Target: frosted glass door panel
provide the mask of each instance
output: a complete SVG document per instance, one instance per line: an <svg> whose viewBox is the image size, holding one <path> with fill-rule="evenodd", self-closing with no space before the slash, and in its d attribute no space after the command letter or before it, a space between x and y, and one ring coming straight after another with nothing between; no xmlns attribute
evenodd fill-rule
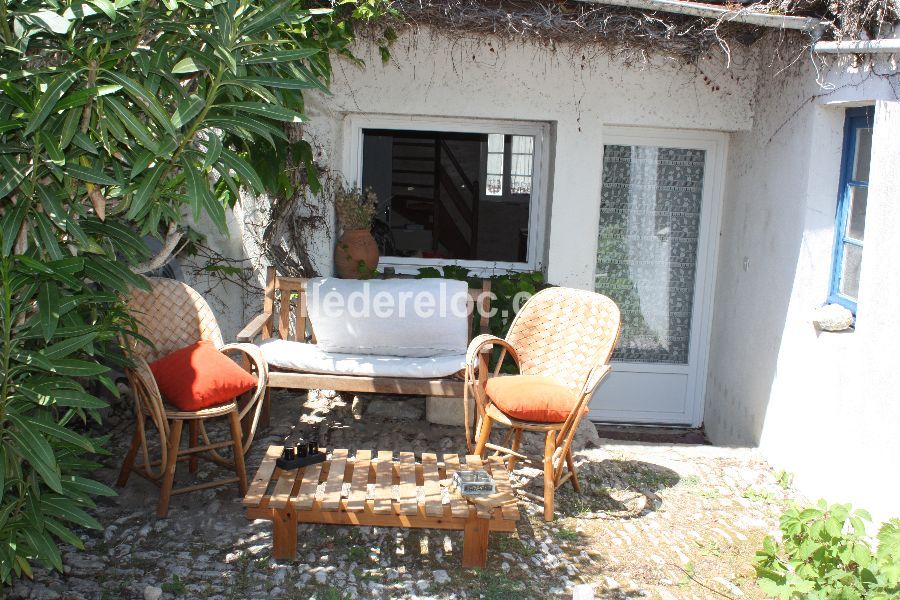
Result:
<svg viewBox="0 0 900 600"><path fill-rule="evenodd" d="M598 250L595 289L616 301L622 311L623 329L612 359L624 362L688 365L689 356L706 154L706 150L633 145L607 145L604 152Z"/></svg>

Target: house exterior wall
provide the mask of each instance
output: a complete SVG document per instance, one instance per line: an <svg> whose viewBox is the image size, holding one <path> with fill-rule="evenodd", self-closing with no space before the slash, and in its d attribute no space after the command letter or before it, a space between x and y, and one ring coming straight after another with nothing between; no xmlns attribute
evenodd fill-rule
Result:
<svg viewBox="0 0 900 600"><path fill-rule="evenodd" d="M544 266L552 283L583 288L592 288L599 212L603 127L615 125L732 131L750 127L751 117L749 100L754 80L753 71L727 70L719 59L703 60L696 69L661 60L629 63L601 52L589 57L572 49L522 43L503 43L488 38L452 39L423 32L405 35L393 45L390 63L383 66L375 48L362 48L358 55L366 61L365 69L342 62L336 65L331 97L310 99L309 109L314 137L334 145L328 150L333 166L341 168L348 149L343 145L345 121L352 115L396 115L461 119L519 120L550 123L552 140L549 146L549 213L545 223Z"/></svg>
<svg viewBox="0 0 900 600"><path fill-rule="evenodd" d="M747 130L752 125L751 100L756 68L738 52L733 53L731 69L718 54L691 67L665 58L648 59L642 55L614 57L603 51L500 41L486 37L461 38L433 35L426 29L403 34L392 47L391 62L383 65L376 47L362 42L355 52L365 63L365 68L339 58L334 60L334 78L329 97L307 92L305 137L316 146L322 165L341 171L348 161L347 124L351 118L365 115L450 118L460 120L523 120L550 124L548 206L545 219L542 267L552 283L590 289L593 284L598 227L603 129L610 125L721 131ZM256 275L261 285L264 278L255 229L259 229L258 208L269 200L245 198L229 225L230 232L226 237L208 227L201 227L210 247L233 259L248 259L257 264ZM257 310L259 298L243 298L239 287L229 286L214 289L221 298L220 325L228 338ZM320 232L311 257L321 274L331 275L333 230ZM205 276L190 280L212 291ZM241 312L232 308L246 302L250 306Z"/></svg>
<svg viewBox="0 0 900 600"><path fill-rule="evenodd" d="M897 477L887 474L900 464L900 406L898 357L900 324L897 301L900 273L896 268L900 226L898 162L900 119L896 105L879 109L876 121L857 330L839 333L816 332L810 313L825 301L829 289L845 108L895 96L889 80L851 67L845 58L820 74L828 90L816 83L816 75L807 63L780 75L777 68L762 69L754 104L754 126L750 131L735 133L731 137L706 395L705 426L710 439L717 444L758 446L773 465L795 474L795 484L809 495L863 505L881 519L896 515Z"/></svg>

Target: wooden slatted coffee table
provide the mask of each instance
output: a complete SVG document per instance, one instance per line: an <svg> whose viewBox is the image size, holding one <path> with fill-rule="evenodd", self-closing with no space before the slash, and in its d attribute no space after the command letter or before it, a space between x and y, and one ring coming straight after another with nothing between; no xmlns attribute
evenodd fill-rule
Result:
<svg viewBox="0 0 900 600"><path fill-rule="evenodd" d="M484 469L491 473L497 484L498 493L513 494L503 461L496 456L483 461L477 456L443 455L441 461L434 453L423 453L418 462L413 452L403 452L358 450L352 459L346 449L334 449L329 460L302 469L282 471L275 466L283 447L274 445L269 447L243 501L248 519L265 519L273 521L273 556L278 559L290 559L296 556L298 523L463 530L463 567L485 567L487 558L488 534L492 531L514 532L520 511L514 503L495 508L480 507L446 492L439 483L459 468Z"/></svg>

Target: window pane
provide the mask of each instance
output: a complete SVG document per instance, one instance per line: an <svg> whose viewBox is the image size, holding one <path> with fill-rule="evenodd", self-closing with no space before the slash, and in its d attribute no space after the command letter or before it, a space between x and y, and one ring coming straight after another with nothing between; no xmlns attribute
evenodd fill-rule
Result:
<svg viewBox="0 0 900 600"><path fill-rule="evenodd" d="M862 247L851 244L845 243L843 249L842 271L840 287L840 290L843 295L855 300L857 299L859 290L859 284L862 256Z"/></svg>
<svg viewBox="0 0 900 600"><path fill-rule="evenodd" d="M850 188L850 205L848 211L848 215L845 236L851 238L862 241L864 240L865 219L867 202L867 188L854 186Z"/></svg>
<svg viewBox="0 0 900 600"><path fill-rule="evenodd" d="M512 153L529 154L533 154L533 136L512 136Z"/></svg>
<svg viewBox="0 0 900 600"><path fill-rule="evenodd" d="M512 194L531 194L531 177L525 176L511 176L511 180L510 182Z"/></svg>
<svg viewBox="0 0 900 600"><path fill-rule="evenodd" d="M487 160L487 172L490 174L503 175L503 158L504 158L502 153L497 154L493 153L489 153Z"/></svg>
<svg viewBox="0 0 900 600"><path fill-rule="evenodd" d="M872 139L872 128L862 128L857 130L856 149L856 153L853 172L853 180L858 181L868 181L871 157Z"/></svg>
<svg viewBox="0 0 900 600"><path fill-rule="evenodd" d="M622 332L613 356L616 361L681 364L688 363L706 154L704 150L659 147L609 145L604 150L598 248L595 282L595 289L616 301L622 312Z"/></svg>
<svg viewBox="0 0 900 600"><path fill-rule="evenodd" d="M379 198L373 233L384 257L511 262L525 262L528 256L529 228L533 199L530 173L531 153L516 157L516 168L526 172L511 179L511 158L507 158L513 135L493 133L380 129L363 129L362 188L373 188ZM521 136L519 147L533 150L533 137Z"/></svg>
<svg viewBox="0 0 900 600"><path fill-rule="evenodd" d="M512 163L510 173L513 175L521 175L530 176L532 173L532 159L531 155L512 154L511 159Z"/></svg>
<svg viewBox="0 0 900 600"><path fill-rule="evenodd" d="M502 195L502 175L488 175L486 182L486 193L489 195Z"/></svg>
<svg viewBox="0 0 900 600"><path fill-rule="evenodd" d="M504 142L505 136L502 134L488 134L488 152L497 152L502 153L504 150Z"/></svg>

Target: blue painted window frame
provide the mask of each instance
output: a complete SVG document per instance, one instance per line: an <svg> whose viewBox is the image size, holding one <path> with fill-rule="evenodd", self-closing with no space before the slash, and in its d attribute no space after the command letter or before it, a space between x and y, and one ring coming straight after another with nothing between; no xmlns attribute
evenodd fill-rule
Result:
<svg viewBox="0 0 900 600"><path fill-rule="evenodd" d="M857 299L845 295L840 292L844 248L847 243L863 248L863 241L845 236L851 201L851 192L854 187L868 187L868 181L853 180L854 159L856 154L857 133L859 129L873 128L874 118L874 106L862 107L846 109L841 167L835 226L835 236L828 302L842 305L850 310L855 316L857 309Z"/></svg>

